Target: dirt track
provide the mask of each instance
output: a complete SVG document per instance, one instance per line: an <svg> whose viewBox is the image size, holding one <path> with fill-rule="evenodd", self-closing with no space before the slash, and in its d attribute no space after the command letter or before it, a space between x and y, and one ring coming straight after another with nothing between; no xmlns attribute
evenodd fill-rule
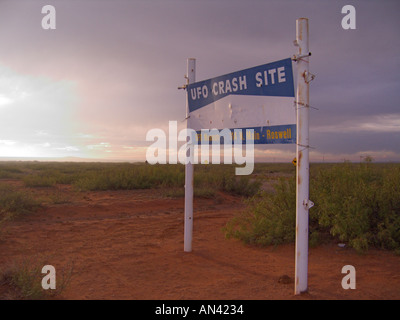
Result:
<svg viewBox="0 0 400 320"><path fill-rule="evenodd" d="M385 251L371 250L365 255L358 255L352 249L340 248L335 244L311 248L309 254L309 293L294 297L294 245L264 248L249 247L238 241L225 239L221 228L244 206L239 199L221 194L215 199L195 199L193 252L183 253L183 199L165 199L158 190L112 191L74 194L66 185L57 191L71 197L68 203L46 206L35 213L6 224L0 243L0 267L4 267L14 261L28 258L43 257L54 266L59 274L73 263L73 273L70 284L60 299L226 299L262 300L273 299L400 299L400 257ZM356 269L356 290L344 290L341 286L343 265L353 265ZM37 192L45 194L53 191L45 188ZM288 281L281 281L284 275L289 276Z"/></svg>

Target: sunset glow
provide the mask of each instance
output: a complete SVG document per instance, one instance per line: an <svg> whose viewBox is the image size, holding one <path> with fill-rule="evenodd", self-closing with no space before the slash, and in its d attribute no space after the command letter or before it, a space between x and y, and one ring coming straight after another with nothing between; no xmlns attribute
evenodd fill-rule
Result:
<svg viewBox="0 0 400 320"><path fill-rule="evenodd" d="M344 159L359 160L361 153L374 155L377 161L400 161L400 145L399 82L397 73L400 63L396 54L400 46L399 38L396 33L400 26L395 3L364 2L357 5L358 23L355 30L342 30L340 6L335 3L324 4L317 2L255 2L250 5L245 1L216 1L209 10L207 1L202 2L88 1L51 1L57 12L56 29L42 27L41 1L7 1L0 2L0 36L3 43L0 55L0 157L58 158L71 157L108 160L145 161L146 148L150 145L145 139L147 131L156 128L166 129L169 121L177 121L182 129L185 125L185 92L176 88L185 83L185 66L187 57L197 57L197 81L292 56L297 49L292 45L295 34L295 20L301 16L308 16L310 23L311 52L310 69L316 76L310 87L310 99L311 103L310 124L311 161L340 161ZM256 161L291 161L295 152L295 146L265 146L255 146ZM374 13L382 20L378 31L365 22L367 17ZM377 44L371 48L369 40L373 34Z"/></svg>

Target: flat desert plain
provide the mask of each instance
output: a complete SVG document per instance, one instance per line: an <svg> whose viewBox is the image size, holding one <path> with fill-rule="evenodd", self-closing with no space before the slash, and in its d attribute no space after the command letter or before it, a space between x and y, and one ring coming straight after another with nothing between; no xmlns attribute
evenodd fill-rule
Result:
<svg viewBox="0 0 400 320"><path fill-rule="evenodd" d="M194 207L193 251L189 253L183 251L184 223L184 198L166 198L158 189L136 190L74 192L69 185L58 185L52 188L34 188L38 196L48 196L52 193L69 201L44 206L32 213L3 224L0 242L0 268L5 269L11 265L29 261L33 264L43 261L55 267L57 284L67 273L69 281L63 292L54 299L139 299L162 300L179 299L246 300L297 299L368 299L400 299L400 257L392 252L373 249L362 255L347 247L342 248L333 242L309 249L309 292L298 296L294 295L294 244L266 247L248 246L235 239L226 239L222 229L233 216L246 206L241 198L221 193L214 199L195 198ZM344 276L341 272L344 265L353 265L356 271L356 289L343 290L341 283ZM0 299L14 299L15 295L9 285L1 284L0 289ZM22 190L25 188L22 181L9 179L2 181Z"/></svg>

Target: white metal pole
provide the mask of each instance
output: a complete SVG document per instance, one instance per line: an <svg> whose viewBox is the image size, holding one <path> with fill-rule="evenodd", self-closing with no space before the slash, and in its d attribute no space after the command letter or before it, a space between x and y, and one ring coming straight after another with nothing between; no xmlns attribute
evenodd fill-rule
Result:
<svg viewBox="0 0 400 320"><path fill-rule="evenodd" d="M297 92L296 96L297 118L297 163L296 178L297 182L296 187L296 244L295 267L295 295L308 291L308 251L309 203L309 84L309 60L308 56L309 52L309 39L308 18L301 18L296 21L296 39L298 47L298 54L297 65Z"/></svg>
<svg viewBox="0 0 400 320"><path fill-rule="evenodd" d="M190 160L185 166L185 207L184 230L184 252L192 252L192 244L193 222L193 177L194 173L193 164L193 154L190 154ZM193 58L189 58L187 61L187 84L195 83L195 64L196 60ZM191 124L189 114L188 95L189 93L187 89L186 111L187 129L191 128ZM195 149L188 146L188 152Z"/></svg>

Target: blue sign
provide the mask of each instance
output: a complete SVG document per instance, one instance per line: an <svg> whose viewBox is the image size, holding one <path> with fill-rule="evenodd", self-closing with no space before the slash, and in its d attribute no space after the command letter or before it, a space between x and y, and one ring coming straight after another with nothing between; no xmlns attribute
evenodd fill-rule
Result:
<svg viewBox="0 0 400 320"><path fill-rule="evenodd" d="M230 129L229 137L232 143L237 144L239 143L244 144L248 142L256 144L291 144L296 143L296 124L284 125L260 127ZM197 132L196 142L199 144L224 144L226 141L222 130L220 131L216 129L212 130L204 129Z"/></svg>
<svg viewBox="0 0 400 320"><path fill-rule="evenodd" d="M210 79L190 84L187 86L188 94L189 112L192 112L225 97L229 95L242 95L265 96L295 97L292 67L292 62L290 58L282 60L235 72Z"/></svg>

